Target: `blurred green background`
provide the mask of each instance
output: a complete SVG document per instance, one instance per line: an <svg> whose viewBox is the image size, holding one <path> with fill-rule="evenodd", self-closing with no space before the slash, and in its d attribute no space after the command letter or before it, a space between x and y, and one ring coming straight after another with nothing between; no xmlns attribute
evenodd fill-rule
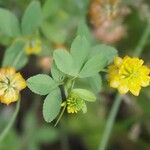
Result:
<svg viewBox="0 0 150 150"><path fill-rule="evenodd" d="M81 19L85 18L91 32L94 43L107 43L117 48L121 56L133 55L133 52L137 45L147 24L147 20L150 19L150 0L122 0L120 5L116 9L122 12L120 16L120 14L110 22L108 22L109 30L105 27L105 19L101 21L100 18L103 14L105 3L101 6L98 0L40 0L42 8L43 17L43 21L38 33L42 41L46 47L39 56L31 56L29 62L21 71L27 80L28 77L43 72L50 73L51 58L51 52L58 47L64 47L69 48L71 42L75 35L77 26ZM66 113L56 128L53 123L49 124L44 122L42 114L42 97L36 96L27 89L22 94L21 107L16 121L12 129L2 143L0 143L0 150L67 150L67 146L71 150L97 150L102 137L103 132L108 114L113 102L115 91L108 87L105 74L102 74L103 78L101 82L102 86L99 92L98 100L88 106L88 111L85 115L81 113L72 115ZM122 101L108 146L107 150L150 150L150 144L150 87L143 89L139 97L134 97L130 95L124 96ZM0 7L8 9L12 12L20 19L26 8L32 0L0 0ZM7 106L0 104L0 131L2 131L11 117L14 110L14 104ZM6 36L0 31L0 63L2 61L5 50L13 40ZM141 55L147 65L150 65L150 36Z"/></svg>

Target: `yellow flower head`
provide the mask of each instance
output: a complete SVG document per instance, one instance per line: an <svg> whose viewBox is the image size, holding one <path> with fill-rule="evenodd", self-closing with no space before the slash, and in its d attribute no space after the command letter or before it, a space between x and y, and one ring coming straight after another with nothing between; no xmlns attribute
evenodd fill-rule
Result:
<svg viewBox="0 0 150 150"><path fill-rule="evenodd" d="M145 87L149 85L150 83L150 70L147 66L143 65L144 61L142 59L136 58L132 58L127 56L123 58L117 57L114 60L114 64L110 66L109 65L108 72L108 77L110 84L111 87L116 88L118 89L121 94L126 94L129 90L133 95L138 96L141 89L141 87Z"/></svg>
<svg viewBox="0 0 150 150"><path fill-rule="evenodd" d="M61 106L64 106L66 103L67 107L67 112L70 113L76 113L81 110L82 110L82 109L85 105L85 104L84 100L83 100L76 95L72 94L68 97L68 98L66 102L61 104L63 105Z"/></svg>
<svg viewBox="0 0 150 150"><path fill-rule="evenodd" d="M30 55L35 54L36 55L40 53L42 49L42 44L40 40L38 39L33 39L29 41L28 41L25 47L25 51L27 55Z"/></svg>
<svg viewBox="0 0 150 150"><path fill-rule="evenodd" d="M20 73L16 73L15 69L10 67L6 67L8 68L4 68L0 69L0 102L8 105L9 104L18 100L19 94L20 91L26 87L26 82L23 77L22 77Z"/></svg>

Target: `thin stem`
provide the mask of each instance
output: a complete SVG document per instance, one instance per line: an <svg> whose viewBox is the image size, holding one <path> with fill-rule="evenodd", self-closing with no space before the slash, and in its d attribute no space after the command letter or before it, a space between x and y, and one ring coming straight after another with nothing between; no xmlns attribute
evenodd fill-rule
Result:
<svg viewBox="0 0 150 150"><path fill-rule="evenodd" d="M99 150L105 150L108 143L109 139L113 126L118 110L121 102L121 97L118 93L115 99L114 103L110 112L108 119L106 123L106 125L102 139L101 144L100 142ZM136 56L140 56L146 43L148 38L150 34L150 20L148 20L148 23L146 28L136 48L135 47L134 55Z"/></svg>
<svg viewBox="0 0 150 150"><path fill-rule="evenodd" d="M69 146L68 139L67 135L66 126L64 123L66 122L62 120L60 123L61 133L61 146L62 150L69 150ZM70 95L70 93L74 86L75 82L75 78L74 78L70 80L66 83L65 90L66 97L68 97L68 92ZM56 126L62 117L67 106L66 100L65 102L64 107L61 112L59 117L58 118L58 119L55 124L55 126Z"/></svg>
<svg viewBox="0 0 150 150"><path fill-rule="evenodd" d="M147 41L150 34L150 18L147 24L147 27L146 27L144 32L136 48L135 49L134 55L136 56L140 56Z"/></svg>
<svg viewBox="0 0 150 150"><path fill-rule="evenodd" d="M19 100L16 106L15 112L14 113L12 117L3 131L0 135L0 144L6 136L13 125L14 122L16 118L19 111L20 105L20 100Z"/></svg>
<svg viewBox="0 0 150 150"><path fill-rule="evenodd" d="M55 127L56 127L63 115L66 108L66 104L67 106L66 102L65 105L64 105L62 110L54 126Z"/></svg>
<svg viewBox="0 0 150 150"><path fill-rule="evenodd" d="M108 119L106 123L106 125L103 136L102 140L99 147L99 150L105 150L108 142L109 140L109 139L113 126L117 113L121 102L121 96L118 94L117 94L114 102L108 117Z"/></svg>
<svg viewBox="0 0 150 150"><path fill-rule="evenodd" d="M19 99L16 106L15 112L14 112L12 117L8 123L3 131L0 135L0 144L3 140L7 135L9 131L13 125L14 121L15 121L20 108L20 99ZM16 58L13 63L12 66L18 65L17 64L19 61L19 59L23 53L23 51L20 51L16 57Z"/></svg>
<svg viewBox="0 0 150 150"><path fill-rule="evenodd" d="M69 92L69 95L72 90L74 86L75 82L75 78L71 78L73 79L70 79L66 82L65 87L65 91L66 97L68 94Z"/></svg>

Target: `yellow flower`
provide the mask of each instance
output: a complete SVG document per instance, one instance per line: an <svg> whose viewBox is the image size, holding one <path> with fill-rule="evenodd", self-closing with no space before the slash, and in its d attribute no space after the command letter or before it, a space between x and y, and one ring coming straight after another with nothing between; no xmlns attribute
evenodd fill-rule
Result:
<svg viewBox="0 0 150 150"><path fill-rule="evenodd" d="M110 86L114 88L117 88L121 94L126 94L129 90L133 95L138 96L141 89L141 87L145 87L149 85L150 83L150 70L147 66L143 65L144 61L142 59L136 58L132 58L127 56L123 58L117 57L114 60L114 64L110 66L109 65L108 72L108 79L110 83Z"/></svg>
<svg viewBox="0 0 150 150"><path fill-rule="evenodd" d="M16 73L15 69L10 67L6 67L8 68L4 68L0 69L0 102L8 105L9 104L18 100L19 94L20 91L26 87L26 82L23 77L22 77L20 73Z"/></svg>
<svg viewBox="0 0 150 150"><path fill-rule="evenodd" d="M30 55L35 54L36 55L40 53L42 49L42 44L40 40L38 39L33 39L29 41L28 41L25 47L25 51L27 55Z"/></svg>
<svg viewBox="0 0 150 150"><path fill-rule="evenodd" d="M68 98L66 102L62 103L61 107L62 106L65 106L66 104L67 108L67 112L70 113L76 113L81 110L82 110L85 105L85 104L84 100L83 100L76 95L72 94L68 97Z"/></svg>

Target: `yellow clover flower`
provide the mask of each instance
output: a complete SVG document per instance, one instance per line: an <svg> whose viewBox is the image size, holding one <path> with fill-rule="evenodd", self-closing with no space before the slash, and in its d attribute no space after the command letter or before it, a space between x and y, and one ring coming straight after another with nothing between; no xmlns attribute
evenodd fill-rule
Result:
<svg viewBox="0 0 150 150"><path fill-rule="evenodd" d="M8 105L9 104L18 100L19 94L20 91L26 87L26 82L23 77L22 77L20 73L16 73L15 69L10 67L8 67L0 69L0 102Z"/></svg>
<svg viewBox="0 0 150 150"><path fill-rule="evenodd" d="M143 65L144 61L142 59L136 58L132 58L128 56L127 56L123 58L117 57L114 60L114 64L110 66L109 65L108 72L108 79L110 83L110 86L114 88L117 88L121 94L126 94L129 90L133 95L138 96L141 89L141 87L145 87L149 85L150 83L150 70L147 66Z"/></svg>
<svg viewBox="0 0 150 150"><path fill-rule="evenodd" d="M70 113L76 113L81 110L85 107L85 103L84 100L83 100L76 95L72 94L68 97L68 98L66 102L62 103L61 107L62 106L65 106L66 104L67 108L67 112Z"/></svg>
<svg viewBox="0 0 150 150"><path fill-rule="evenodd" d="M24 48L27 55L30 55L35 54L36 55L40 53L42 49L42 45L41 40L37 39L31 39L33 40L29 40L25 46L25 48Z"/></svg>

